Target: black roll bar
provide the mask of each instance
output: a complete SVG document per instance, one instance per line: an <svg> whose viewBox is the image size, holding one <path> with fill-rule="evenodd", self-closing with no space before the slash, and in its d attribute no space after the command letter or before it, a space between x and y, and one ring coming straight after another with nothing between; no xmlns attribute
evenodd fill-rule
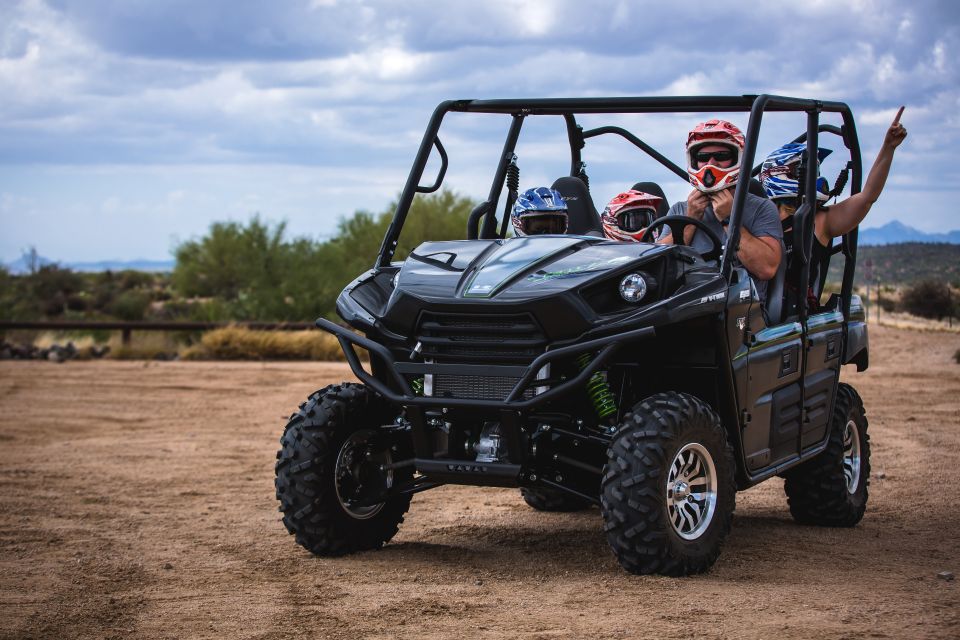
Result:
<svg viewBox="0 0 960 640"><path fill-rule="evenodd" d="M439 138L440 137L434 137L434 145L440 154L441 160L441 166L439 170L438 175L433 185L428 187L419 186L419 180L416 188L416 192L421 193L432 193L438 190L445 176L448 166L448 156Z"/></svg>
<svg viewBox="0 0 960 640"><path fill-rule="evenodd" d="M824 132L833 133L839 136L843 139L845 146L849 147L849 142L846 138L846 134L842 128L835 125L823 124L819 124L818 128L818 132ZM807 138L808 134L806 131L794 138L791 142L796 143L805 142ZM763 163L761 162L756 164L751 171L751 176L755 177L761 172Z"/></svg>
<svg viewBox="0 0 960 640"><path fill-rule="evenodd" d="M619 135L627 140L645 152L659 162L665 167L686 181L689 179L687 171L677 165L648 144L627 130L617 126L604 126L585 131L581 134L584 139L610 133Z"/></svg>
<svg viewBox="0 0 960 640"><path fill-rule="evenodd" d="M448 112L505 114L515 117L491 188L490 207L476 213L484 219L479 235L484 238L495 238L495 208L515 143L512 133L519 135L519 120L529 115L561 115L566 119L568 135L571 146L571 175L579 169L580 148L584 135L579 129L573 114L695 112L750 112L742 165L754 167L758 135L764 112L804 111L809 113L832 112L841 114L843 125L840 132L851 153L852 165L851 194L861 190L862 174L859 145L852 113L846 103L765 95L720 96L637 97L462 100L441 102L435 109L421 143L411 171L398 202L396 212L384 238L375 266L378 271L388 265L395 252L399 235L415 194L444 116ZM737 181L730 223L730 229L721 265L721 273L729 278L736 247L739 242L743 208L752 172L742 171ZM843 252L847 258L842 289L844 313L848 316L858 233L855 229L843 237ZM814 131L808 131L805 138L816 138L810 134L820 130L833 132L833 125L818 125ZM660 162L677 174L675 165ZM603 132L619 133L615 127ZM640 139L626 138L635 144Z"/></svg>
<svg viewBox="0 0 960 640"><path fill-rule="evenodd" d="M502 191L508 166L515 156L514 153L517 141L522 127L524 114L514 114L508 132L487 199L490 205L483 215L483 222L479 238L489 239L498 237L496 230L496 211L499 200L500 192Z"/></svg>

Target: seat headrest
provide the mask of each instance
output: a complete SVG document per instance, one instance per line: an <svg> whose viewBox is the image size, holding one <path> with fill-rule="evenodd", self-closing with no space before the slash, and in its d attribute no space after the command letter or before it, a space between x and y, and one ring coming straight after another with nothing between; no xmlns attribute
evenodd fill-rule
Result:
<svg viewBox="0 0 960 640"><path fill-rule="evenodd" d="M656 213L657 218L665 216L669 210L670 206L662 188L656 182L638 182L631 187L632 190L638 191L659 197L661 201Z"/></svg>
<svg viewBox="0 0 960 640"><path fill-rule="evenodd" d="M586 185L578 177L566 176L557 179L551 186L563 196L568 208L568 226L567 233L577 235L602 235L602 227L599 216Z"/></svg>

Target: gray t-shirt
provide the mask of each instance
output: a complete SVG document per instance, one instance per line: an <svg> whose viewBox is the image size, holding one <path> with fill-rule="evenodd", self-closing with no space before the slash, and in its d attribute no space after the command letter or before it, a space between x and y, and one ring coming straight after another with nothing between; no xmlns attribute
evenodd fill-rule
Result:
<svg viewBox="0 0 960 640"><path fill-rule="evenodd" d="M748 193L746 199L742 215L742 224L754 237L761 237L766 236L776 238L780 243L783 251L783 232L777 209L772 201ZM707 224L709 228L715 232L722 242L726 242L726 228L717 219L713 212L712 204L708 204L703 217L703 222ZM696 232L693 238L692 245L694 249L702 252L710 249L712 244L708 237L703 232ZM683 200L675 203L669 210L668 215L687 215L687 202ZM753 277L761 301L765 301L766 297L767 281L763 281ZM667 236L671 235L670 229L666 226L663 231Z"/></svg>

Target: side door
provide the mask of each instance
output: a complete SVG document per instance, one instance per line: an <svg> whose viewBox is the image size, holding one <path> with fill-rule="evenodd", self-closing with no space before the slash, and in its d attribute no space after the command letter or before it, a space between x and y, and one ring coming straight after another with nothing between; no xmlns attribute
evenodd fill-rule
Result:
<svg viewBox="0 0 960 640"><path fill-rule="evenodd" d="M801 429L803 379L802 375L803 341L803 326L794 320L767 327L759 299L754 292L747 317L742 328L741 346L733 360L735 381L740 408L741 438L746 467L749 473L757 473L765 468L796 456ZM735 322L741 318L730 318Z"/></svg>
<svg viewBox="0 0 960 640"><path fill-rule="evenodd" d="M809 316L805 322L806 345L806 358L803 382L803 420L799 443L799 448L802 453L821 444L826 436L833 405L834 396L838 381L842 357L844 317L837 304L833 309L828 308ZM834 298L832 302L839 302L839 298Z"/></svg>

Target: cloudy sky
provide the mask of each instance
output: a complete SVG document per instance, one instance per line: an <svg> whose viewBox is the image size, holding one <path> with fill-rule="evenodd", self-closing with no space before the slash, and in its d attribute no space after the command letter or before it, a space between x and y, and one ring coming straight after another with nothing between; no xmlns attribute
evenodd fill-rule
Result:
<svg viewBox="0 0 960 640"><path fill-rule="evenodd" d="M952 152L960 143L960 4L950 1L912 2L877 0L724 3L537 0L450 1L277 0L0 0L0 263L15 259L28 245L54 260L167 259L176 241L199 235L215 220L246 220L256 212L269 221L286 220L293 235L329 236L339 218L360 209L380 211L399 193L433 106L447 98L774 93L846 101L857 118L865 165L869 166L898 104L907 105L902 121L909 131L884 194L863 226L872 227L897 219L928 232L959 228L960 165ZM500 117L454 114L440 134L452 157L445 185L473 198L485 195L507 125ZM671 201L684 196L686 185L621 141L590 141L585 153L597 207L638 179L660 181ZM519 151L523 188L548 183L567 171L560 123L550 119L526 126ZM638 116L619 120L681 165L686 131L697 116ZM761 151L770 150L805 129L800 116L771 116L761 137ZM840 165L827 162L823 172L832 180ZM737 113L729 119L744 127L747 117Z"/></svg>

